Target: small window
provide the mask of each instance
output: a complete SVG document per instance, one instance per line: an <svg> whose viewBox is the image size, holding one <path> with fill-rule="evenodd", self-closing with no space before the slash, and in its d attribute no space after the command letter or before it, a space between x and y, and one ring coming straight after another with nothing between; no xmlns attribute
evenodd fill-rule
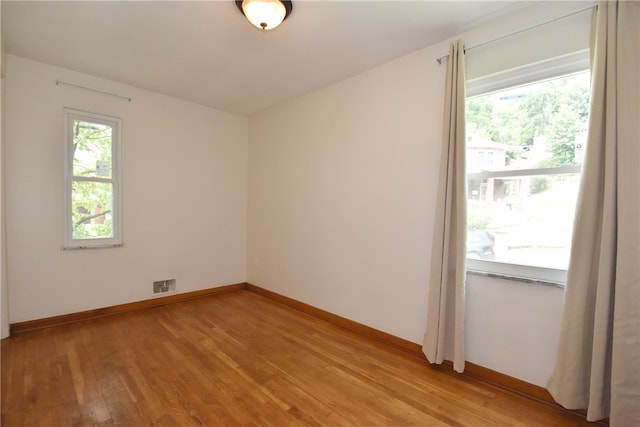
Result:
<svg viewBox="0 0 640 427"><path fill-rule="evenodd" d="M121 233L119 157L120 131L121 123L120 119L100 115L65 109L65 229L64 248L84 248L122 245Z"/></svg>
<svg viewBox="0 0 640 427"><path fill-rule="evenodd" d="M561 284L565 281L569 258L574 214L587 131L589 106L589 72L583 72L473 97L467 98L467 158L478 159L467 163L468 205L468 222L467 255L469 269L479 271Z"/></svg>

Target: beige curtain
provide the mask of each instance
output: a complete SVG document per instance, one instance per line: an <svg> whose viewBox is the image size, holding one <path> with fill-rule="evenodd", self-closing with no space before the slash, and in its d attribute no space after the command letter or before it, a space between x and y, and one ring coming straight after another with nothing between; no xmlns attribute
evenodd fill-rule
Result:
<svg viewBox="0 0 640 427"><path fill-rule="evenodd" d="M465 360L464 351L465 289L466 269L466 185L465 162L465 66L464 45L461 39L451 45L447 62L443 143L440 170L439 188L437 198L429 286L427 327L424 340L423 351L430 363L441 364L445 359L452 359L456 372L463 372Z"/></svg>
<svg viewBox="0 0 640 427"><path fill-rule="evenodd" d="M592 97L587 148L575 220L571 257L567 280L558 359L548 389L559 404L571 409L587 408L587 419L593 421L609 417L611 427L640 426L640 217L639 212L640 182L638 170L640 166L640 1L606 1L599 4L595 21L592 46Z"/></svg>

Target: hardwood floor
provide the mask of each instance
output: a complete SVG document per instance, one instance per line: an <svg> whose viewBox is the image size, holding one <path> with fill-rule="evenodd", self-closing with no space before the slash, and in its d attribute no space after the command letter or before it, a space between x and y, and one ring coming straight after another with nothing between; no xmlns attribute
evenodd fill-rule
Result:
<svg viewBox="0 0 640 427"><path fill-rule="evenodd" d="M249 291L234 292L20 334L2 341L2 385L1 406L3 426L255 426L260 425L295 426L591 426L581 417L473 380L443 372L430 366L422 359L279 304Z"/></svg>

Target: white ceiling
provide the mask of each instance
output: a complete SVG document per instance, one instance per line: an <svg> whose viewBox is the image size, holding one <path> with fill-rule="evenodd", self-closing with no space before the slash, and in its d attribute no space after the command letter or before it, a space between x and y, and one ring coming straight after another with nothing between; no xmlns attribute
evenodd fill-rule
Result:
<svg viewBox="0 0 640 427"><path fill-rule="evenodd" d="M6 52L203 104L227 112L248 115L278 103L323 87L465 31L490 17L524 6L522 1L376 1L326 1L294 0L292 14L278 29L265 33L252 27L241 14L233 1L12 1L2 0L2 36Z"/></svg>

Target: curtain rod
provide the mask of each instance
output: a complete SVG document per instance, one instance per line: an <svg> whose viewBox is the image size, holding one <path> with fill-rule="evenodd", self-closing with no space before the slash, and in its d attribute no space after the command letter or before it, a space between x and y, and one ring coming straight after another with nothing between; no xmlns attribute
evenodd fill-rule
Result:
<svg viewBox="0 0 640 427"><path fill-rule="evenodd" d="M465 48L465 53L470 50L492 43L529 30L534 29L547 24L566 18L591 9L599 7L595 4L591 5L550 19L549 19L527 27L493 38ZM442 65L442 60L448 57L449 55L448 53L436 58L437 63Z"/></svg>
<svg viewBox="0 0 640 427"><path fill-rule="evenodd" d="M98 89L86 86L59 80L56 80L56 85L66 85L75 87L92 91L100 93L109 95L120 98L125 99L131 103L132 99L133 98L121 95L120 95L116 93L107 91L106 90Z"/></svg>

